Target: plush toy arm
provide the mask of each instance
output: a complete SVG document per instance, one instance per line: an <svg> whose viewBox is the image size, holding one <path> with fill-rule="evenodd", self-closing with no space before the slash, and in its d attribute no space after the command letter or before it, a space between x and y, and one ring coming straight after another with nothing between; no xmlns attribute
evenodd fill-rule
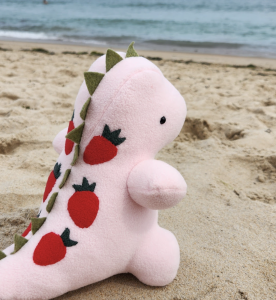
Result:
<svg viewBox="0 0 276 300"><path fill-rule="evenodd" d="M56 152L59 154L61 153L65 145L65 141L66 139L65 137L67 133L67 128L66 128L62 130L61 130L54 139L52 145L53 143L53 146Z"/></svg>
<svg viewBox="0 0 276 300"><path fill-rule="evenodd" d="M144 207L152 209L165 209L173 206L180 202L185 195L187 190L187 186L185 181L181 174L173 167L161 161L155 160L147 160L140 163L133 168L128 178L127 185L130 196L134 201Z"/></svg>

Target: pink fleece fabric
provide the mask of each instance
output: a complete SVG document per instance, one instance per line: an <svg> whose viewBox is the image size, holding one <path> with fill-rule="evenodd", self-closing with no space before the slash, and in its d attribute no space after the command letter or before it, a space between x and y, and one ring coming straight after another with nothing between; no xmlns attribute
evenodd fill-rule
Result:
<svg viewBox="0 0 276 300"><path fill-rule="evenodd" d="M128 178L127 185L130 196L134 201L142 206L155 210L160 209L165 209L176 205L185 196L187 188L185 181L179 172L171 166L163 162L152 159L153 160L145 160L141 162L132 169Z"/></svg>
<svg viewBox="0 0 276 300"><path fill-rule="evenodd" d="M61 153L65 146L65 137L67 133L67 129L69 128L65 128L61 131L60 131L54 139L53 142L53 146L55 150L58 154L62 154Z"/></svg>
<svg viewBox="0 0 276 300"><path fill-rule="evenodd" d="M54 147L60 155L57 162L61 164L61 175L45 202L40 205L41 217L48 217L42 227L33 235L30 232L26 238L30 240L16 254L10 255L0 261L0 299L49 299L120 273L130 272L145 284L159 286L169 284L176 276L180 260L179 247L174 234L158 226L158 209L168 208L178 203L186 194L186 183L178 171L163 162L154 160L155 154L178 135L183 125L186 114L186 107L184 99L162 74L156 66L146 59L141 57L125 58L125 53L119 53L124 59L112 68L104 77L92 97L85 121L85 125L80 145L80 154L76 164L71 166L75 149L67 156L64 151L66 129L60 132L54 140ZM73 185L81 185L84 176L90 184L96 182L95 192L99 200L99 209L96 219L89 228L80 228L73 222L68 211L68 200L76 192ZM102 164L90 165L83 161L84 150L94 136L100 136L106 123L112 132L121 128L120 136L127 139L117 147L119 153L111 160ZM56 263L45 267L34 263L33 254L42 237L51 232L61 236L66 227L70 229L70 239L79 243L75 246L66 248L65 258ZM82 107L90 96L84 81L76 98L74 120L75 128L83 123L80 114ZM91 65L90 71L105 73L105 55ZM59 192L51 212L47 214L46 207L51 196L54 192ZM71 173L63 189L58 189L66 169L71 169ZM161 126L160 119L166 116L166 122Z"/></svg>

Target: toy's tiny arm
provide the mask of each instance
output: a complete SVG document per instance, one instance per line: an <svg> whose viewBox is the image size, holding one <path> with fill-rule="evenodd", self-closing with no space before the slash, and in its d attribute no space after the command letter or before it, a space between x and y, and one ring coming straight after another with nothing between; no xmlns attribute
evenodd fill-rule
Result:
<svg viewBox="0 0 276 300"><path fill-rule="evenodd" d="M62 130L61 130L54 139L52 145L53 143L53 146L56 152L59 154L61 153L65 145L65 141L66 139L65 137L67 133L67 128L66 128Z"/></svg>
<svg viewBox="0 0 276 300"><path fill-rule="evenodd" d="M144 207L156 210L159 209L163 209L171 207L175 205L182 200L185 195L187 190L187 186L185 181L181 174L173 167L161 161L151 159L141 162L132 169L128 178L127 185L130 196L134 201Z"/></svg>

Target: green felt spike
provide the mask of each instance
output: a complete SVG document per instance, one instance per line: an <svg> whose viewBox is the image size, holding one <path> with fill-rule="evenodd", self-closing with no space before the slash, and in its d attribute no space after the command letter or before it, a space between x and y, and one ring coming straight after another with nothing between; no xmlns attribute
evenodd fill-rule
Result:
<svg viewBox="0 0 276 300"><path fill-rule="evenodd" d="M16 234L15 233L14 240L14 252L12 253L15 253L19 251L28 241L28 240L20 235Z"/></svg>
<svg viewBox="0 0 276 300"><path fill-rule="evenodd" d="M76 163L79 156L79 145L76 145L75 147L73 160L71 164L71 166L74 166Z"/></svg>
<svg viewBox="0 0 276 300"><path fill-rule="evenodd" d="M46 217L42 217L44 218L31 218L31 222L32 224L31 229L33 234L35 234L40 228L44 223L46 219Z"/></svg>
<svg viewBox="0 0 276 300"><path fill-rule="evenodd" d="M80 113L80 117L84 120L85 120L87 112L91 99L90 96L83 106L81 111Z"/></svg>
<svg viewBox="0 0 276 300"><path fill-rule="evenodd" d="M4 252L0 251L0 260L1 260L6 257L6 254Z"/></svg>
<svg viewBox="0 0 276 300"><path fill-rule="evenodd" d="M134 42L132 42L129 46L126 54L126 58L131 57L139 57L139 56L135 50L134 47Z"/></svg>
<svg viewBox="0 0 276 300"><path fill-rule="evenodd" d="M85 81L89 92L91 96L92 96L99 84L104 76L104 74L95 72L85 72L84 75Z"/></svg>
<svg viewBox="0 0 276 300"><path fill-rule="evenodd" d="M55 193L53 193L50 198L47 205L46 210L49 214L50 213L52 209L58 194L57 192Z"/></svg>
<svg viewBox="0 0 276 300"><path fill-rule="evenodd" d="M85 123L83 123L71 131L66 135L66 138L69 139L77 144L79 144L81 140L82 135Z"/></svg>
<svg viewBox="0 0 276 300"><path fill-rule="evenodd" d="M64 186L70 174L71 170L72 169L67 169L64 174L64 175L63 179L60 185L59 186L60 189Z"/></svg>
<svg viewBox="0 0 276 300"><path fill-rule="evenodd" d="M119 62L123 60L121 56L117 53L114 51L110 49L108 49L106 55L106 72L107 72Z"/></svg>

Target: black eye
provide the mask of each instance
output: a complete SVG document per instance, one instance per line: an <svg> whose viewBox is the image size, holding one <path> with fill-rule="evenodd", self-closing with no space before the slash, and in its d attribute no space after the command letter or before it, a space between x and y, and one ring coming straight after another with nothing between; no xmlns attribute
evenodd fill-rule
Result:
<svg viewBox="0 0 276 300"><path fill-rule="evenodd" d="M166 117L164 115L160 120L160 124L164 124L166 121Z"/></svg>

